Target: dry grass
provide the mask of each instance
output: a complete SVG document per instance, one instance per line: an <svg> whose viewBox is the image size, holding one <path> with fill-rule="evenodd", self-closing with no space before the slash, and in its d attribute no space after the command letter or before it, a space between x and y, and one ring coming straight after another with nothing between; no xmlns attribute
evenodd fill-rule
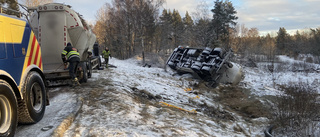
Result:
<svg viewBox="0 0 320 137"><path fill-rule="evenodd" d="M228 106L239 114L243 116L248 118L271 117L271 114L269 113L269 109L257 99L246 94L244 92L245 89L235 86L227 86L225 87L221 87L220 90L219 97L218 95L217 100Z"/></svg>

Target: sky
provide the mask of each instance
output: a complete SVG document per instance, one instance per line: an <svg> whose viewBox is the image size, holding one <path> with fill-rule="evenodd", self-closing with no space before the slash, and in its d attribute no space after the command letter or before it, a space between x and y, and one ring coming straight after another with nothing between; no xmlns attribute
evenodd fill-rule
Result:
<svg viewBox="0 0 320 137"><path fill-rule="evenodd" d="M317 7L320 5L320 0L230 0L233 4L237 13L238 19L236 22L239 24L244 24L248 28L256 28L262 33L268 33L277 32L280 27L284 27L289 33L294 32L298 30L310 28L316 28L320 27L320 8ZM103 4L112 2L109 0L55 0L55 2L71 5L73 9L83 15L86 20L90 23L94 23L96 19L95 16L98 10ZM183 18L187 10L192 16L196 11L197 5L201 2L205 1L208 5L210 10L213 9L214 3L215 0L166 0L166 2L163 6L163 8L174 10L172 9L177 9ZM209 10L209 14L211 17L212 13Z"/></svg>

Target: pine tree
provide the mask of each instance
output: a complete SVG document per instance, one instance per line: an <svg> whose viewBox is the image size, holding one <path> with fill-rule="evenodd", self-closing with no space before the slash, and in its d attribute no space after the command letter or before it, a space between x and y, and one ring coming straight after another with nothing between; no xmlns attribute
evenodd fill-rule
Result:
<svg viewBox="0 0 320 137"><path fill-rule="evenodd" d="M210 21L208 19L204 19L202 18L197 22L196 23L194 29L194 38L195 36L194 40L195 40L197 45L195 46L202 46L200 47L204 46L208 47L212 44L209 43L213 43L211 41L213 37L213 34L211 30L210 32Z"/></svg>
<svg viewBox="0 0 320 137"><path fill-rule="evenodd" d="M184 30L183 37L183 44L185 44L193 47L196 44L192 44L195 42L192 40L193 32L193 28L194 26L193 21L191 17L188 12L189 11L187 11L184 18L183 19Z"/></svg>
<svg viewBox="0 0 320 137"><path fill-rule="evenodd" d="M160 39L160 45L162 45L162 48L167 49L168 49L172 48L172 44L173 38L171 34L172 30L172 25L173 19L172 14L170 10L164 9L161 16L160 17L159 31Z"/></svg>
<svg viewBox="0 0 320 137"><path fill-rule="evenodd" d="M288 47L289 35L284 27L280 27L280 28L277 34L278 34L276 38L276 46L278 50L278 54L286 54L286 50Z"/></svg>
<svg viewBox="0 0 320 137"><path fill-rule="evenodd" d="M315 55L319 56L318 58L320 59L320 28L315 28L317 29L310 29L311 33L310 36L311 34L311 36L310 40L309 38L310 44L311 45L313 46L310 46L311 51L308 53L311 53Z"/></svg>
<svg viewBox="0 0 320 137"><path fill-rule="evenodd" d="M220 40L226 43L229 38L229 29L235 29L236 22L234 21L238 19L238 18L235 14L237 13L231 2L227 0L224 2L225 1L216 0L215 3L214 9L210 10L213 12L213 17L211 26L211 30L212 30L215 36L215 41Z"/></svg>
<svg viewBox="0 0 320 137"><path fill-rule="evenodd" d="M173 38L173 42L175 47L176 47L182 44L182 40L183 28L183 24L182 19L178 11L174 9L173 11L172 18L173 34L172 32Z"/></svg>
<svg viewBox="0 0 320 137"><path fill-rule="evenodd" d="M185 27L188 27L193 26L193 21L191 17L188 12L187 10L185 17L183 19L183 25L184 23Z"/></svg>

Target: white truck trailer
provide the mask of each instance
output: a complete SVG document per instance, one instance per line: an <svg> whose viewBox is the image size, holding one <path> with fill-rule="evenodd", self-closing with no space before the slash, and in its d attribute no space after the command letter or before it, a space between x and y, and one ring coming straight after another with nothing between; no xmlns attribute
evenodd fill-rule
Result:
<svg viewBox="0 0 320 137"><path fill-rule="evenodd" d="M96 36L92 32L90 28L80 16L78 13L71 9L71 6L66 5L58 3L48 3L50 4L41 5L31 10L35 11L30 15L30 23L37 38L41 47L43 67L45 76L47 81L54 80L61 80L69 78L68 70L64 70L64 66L61 57L61 53L69 41L75 48L77 48L80 54L80 58L81 62L79 65L79 72L77 72L78 78L81 82L85 82L91 77L92 69L101 65L100 58L97 56L92 56L92 52L93 46L96 40Z"/></svg>

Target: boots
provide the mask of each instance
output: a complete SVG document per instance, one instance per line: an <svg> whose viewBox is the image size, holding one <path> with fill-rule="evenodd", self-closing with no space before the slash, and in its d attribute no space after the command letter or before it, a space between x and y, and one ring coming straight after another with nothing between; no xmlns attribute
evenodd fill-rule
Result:
<svg viewBox="0 0 320 137"><path fill-rule="evenodd" d="M71 80L71 86L70 84L71 87L80 86L80 84L77 78L73 78L75 79Z"/></svg>
<svg viewBox="0 0 320 137"><path fill-rule="evenodd" d="M81 85L79 82L77 78L75 78L74 81L75 84L79 86Z"/></svg>

